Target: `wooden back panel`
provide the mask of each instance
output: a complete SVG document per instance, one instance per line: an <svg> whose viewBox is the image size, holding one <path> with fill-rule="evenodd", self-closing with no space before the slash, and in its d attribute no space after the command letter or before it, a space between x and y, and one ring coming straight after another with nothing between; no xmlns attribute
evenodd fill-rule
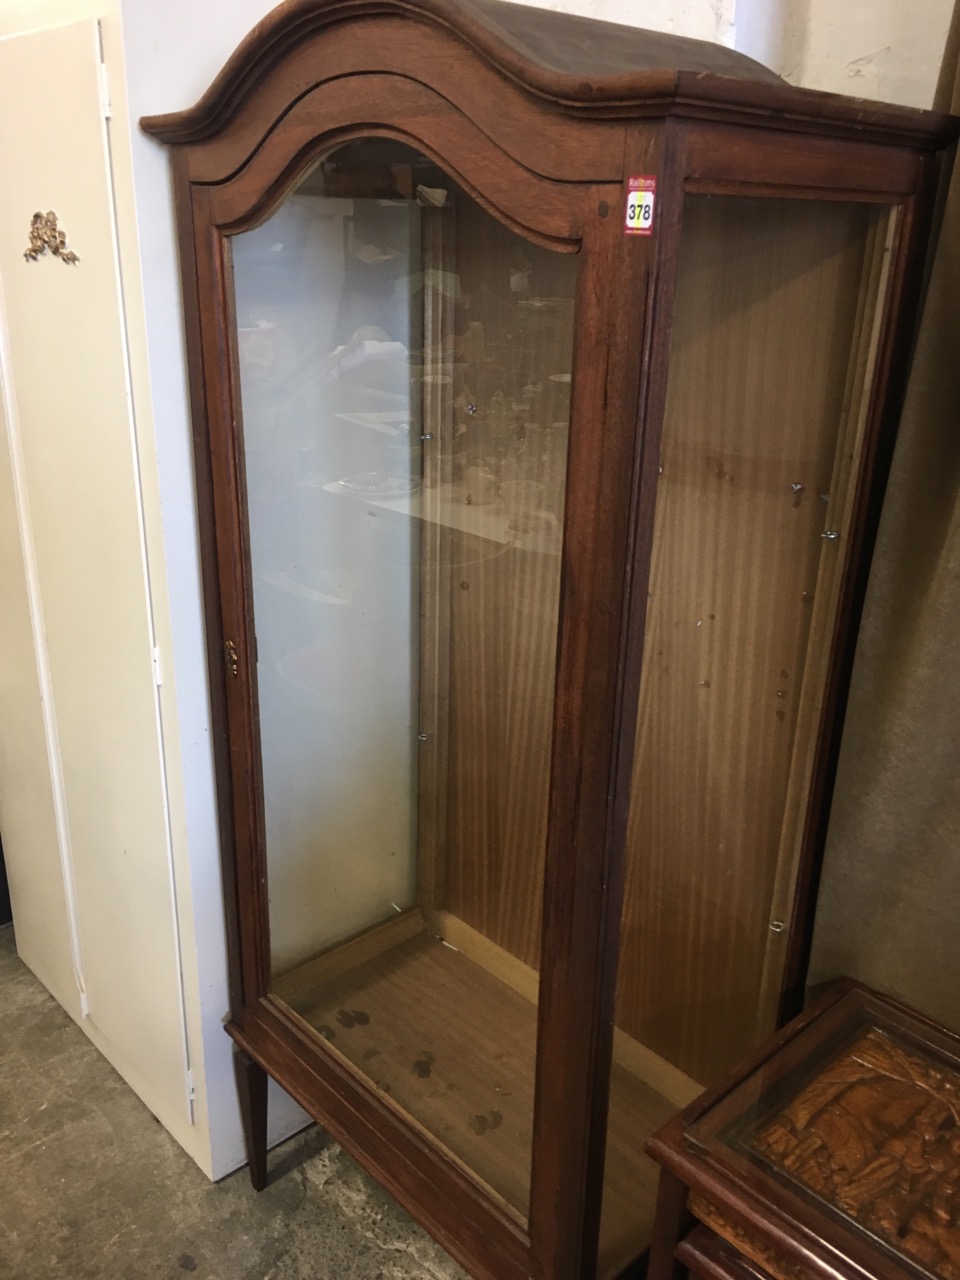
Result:
<svg viewBox="0 0 960 1280"><path fill-rule="evenodd" d="M558 621L575 259L526 244L469 200L457 206L456 263L460 284L454 327L454 386L463 390L455 410L452 468L457 497L488 521L491 537L469 537L453 530L443 531L440 552L449 580L446 824L441 906L531 967L539 967L541 919ZM503 292L510 276L530 298Z"/></svg>
<svg viewBox="0 0 960 1280"><path fill-rule="evenodd" d="M830 645L833 619L810 635L821 558L842 555L838 541L823 538L846 421L859 417L847 391L869 229L877 215L870 206L689 196L684 214L633 779L618 1002L618 1025L699 1081L709 1082L750 1049L756 1038L756 1012L776 874L798 721L804 713L800 688L809 645Z"/></svg>

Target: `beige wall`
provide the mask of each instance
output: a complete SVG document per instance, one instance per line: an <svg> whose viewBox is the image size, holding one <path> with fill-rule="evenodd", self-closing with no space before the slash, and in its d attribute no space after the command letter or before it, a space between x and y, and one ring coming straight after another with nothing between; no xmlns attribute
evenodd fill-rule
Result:
<svg viewBox="0 0 960 1280"><path fill-rule="evenodd" d="M765 63L791 82L804 87L927 108L931 106L954 0L926 0L915 6L896 0L790 0L778 4L767 0L735 0L735 47Z"/></svg>
<svg viewBox="0 0 960 1280"><path fill-rule="evenodd" d="M784 50L781 73L792 82L829 91L930 108L953 5L952 0L927 0L914 6L899 0L854 0L840 5L834 0L809 0L803 22L794 22Z"/></svg>
<svg viewBox="0 0 960 1280"><path fill-rule="evenodd" d="M956 708L960 697L960 438L957 428L960 376L956 345L960 322L960 171L955 170L946 204L881 523L856 660L822 880L810 979L818 983L847 972L960 1029L960 927L960 775ZM960 12L959 8L939 106L960 112Z"/></svg>

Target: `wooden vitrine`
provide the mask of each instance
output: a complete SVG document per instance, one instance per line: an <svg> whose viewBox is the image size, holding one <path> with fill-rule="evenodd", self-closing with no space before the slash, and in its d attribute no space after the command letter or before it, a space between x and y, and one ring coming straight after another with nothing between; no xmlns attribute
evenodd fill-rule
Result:
<svg viewBox="0 0 960 1280"><path fill-rule="evenodd" d="M650 1133L763 1039L796 1004L858 605L897 409L948 118L793 89L731 50L489 0L294 0L260 23L194 109L142 122L174 152L222 815L223 862L238 1078L255 1185L264 1182L266 1082L271 1075L375 1174L476 1277L580 1280L617 1275L647 1248L657 1178L641 1149Z"/></svg>

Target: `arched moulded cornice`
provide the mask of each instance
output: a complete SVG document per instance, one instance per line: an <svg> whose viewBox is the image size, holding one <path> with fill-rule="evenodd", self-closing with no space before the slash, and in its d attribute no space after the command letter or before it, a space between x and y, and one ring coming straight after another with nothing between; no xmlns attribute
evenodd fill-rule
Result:
<svg viewBox="0 0 960 1280"><path fill-rule="evenodd" d="M244 185L235 193L230 182L217 187L211 198L210 214L222 233L229 235L245 231L265 220L302 176L324 152L343 143L373 136L392 139L416 149L446 171L449 177L481 207L524 239L558 252L578 252L583 229L576 204L571 205L557 192L555 184L525 169L507 155L498 156L493 182L482 189L435 147L408 133L396 123L371 130L364 126L340 126L331 131L323 143L293 152L265 192L251 205ZM485 143L492 153L494 144Z"/></svg>
<svg viewBox="0 0 960 1280"><path fill-rule="evenodd" d="M380 16L405 19L450 33L479 59L525 91L575 116L618 118L673 115L779 127L786 130L856 136L864 140L937 147L956 135L956 121L942 114L791 87L754 60L719 45L495 0L286 0L251 30L194 108L141 119L142 129L168 144L190 145L209 139L226 128L246 96L294 50L339 24Z"/></svg>

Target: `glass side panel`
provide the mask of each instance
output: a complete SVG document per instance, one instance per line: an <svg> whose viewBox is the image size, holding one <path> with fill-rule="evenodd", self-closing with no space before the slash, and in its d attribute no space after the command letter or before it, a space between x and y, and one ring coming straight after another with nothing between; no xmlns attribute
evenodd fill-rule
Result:
<svg viewBox="0 0 960 1280"><path fill-rule="evenodd" d="M341 148L315 167L264 224L232 240L254 606L273 991L523 1217L529 1196L540 926L570 389L575 258L532 246L504 227L427 160L399 144L370 140Z"/></svg>
<svg viewBox="0 0 960 1280"><path fill-rule="evenodd" d="M602 1274L610 1275L649 1243L658 1170L641 1155L643 1140L665 1119L719 1078L773 1031L794 883L877 345L893 217L883 208L839 203L691 196L685 200L657 499L629 820L603 1226Z"/></svg>

